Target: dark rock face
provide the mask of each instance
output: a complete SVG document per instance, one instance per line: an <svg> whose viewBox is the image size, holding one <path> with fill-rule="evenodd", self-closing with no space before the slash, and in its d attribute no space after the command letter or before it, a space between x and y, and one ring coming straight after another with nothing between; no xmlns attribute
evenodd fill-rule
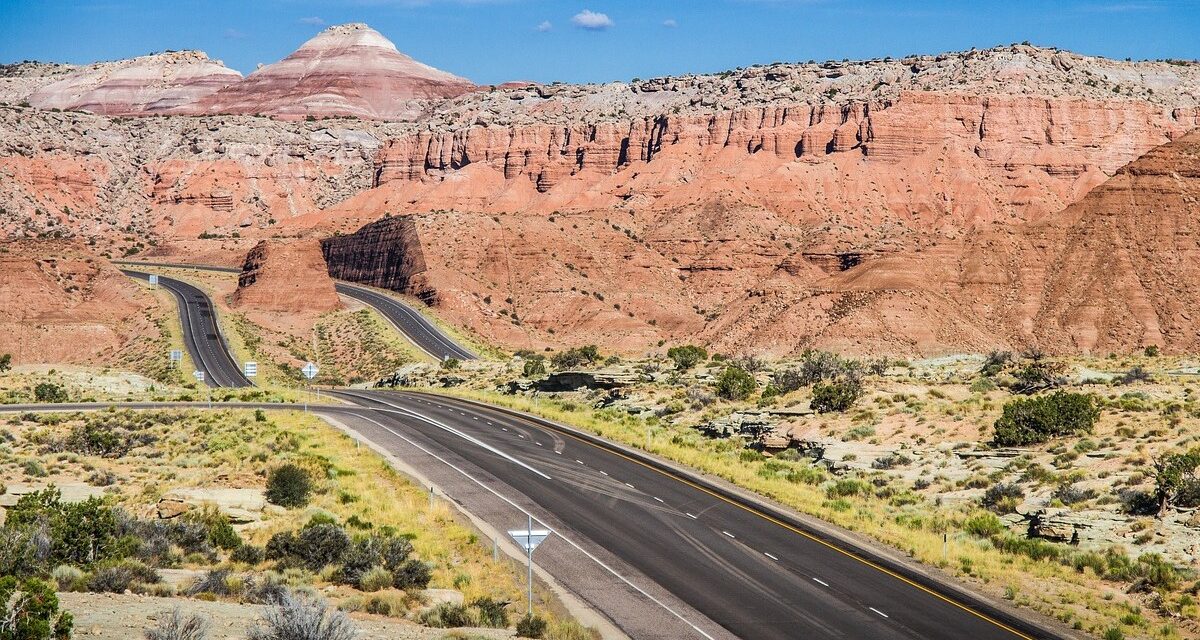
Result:
<svg viewBox="0 0 1200 640"><path fill-rule="evenodd" d="M322 250L331 277L415 295L428 304L435 304L438 294L425 280L426 265L416 224L411 217L397 217L383 219L365 226L352 235L330 237L322 241Z"/></svg>

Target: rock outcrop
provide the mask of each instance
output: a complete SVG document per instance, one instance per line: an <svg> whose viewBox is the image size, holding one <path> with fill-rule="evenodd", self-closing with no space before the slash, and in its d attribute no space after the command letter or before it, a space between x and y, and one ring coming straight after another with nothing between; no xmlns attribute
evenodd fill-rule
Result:
<svg viewBox="0 0 1200 640"><path fill-rule="evenodd" d="M103 115L150 115L185 110L211 94L242 79L241 74L197 51L161 53L113 62L99 63L73 69L57 80L39 87L25 98L30 105L43 109L81 110Z"/></svg>
<svg viewBox="0 0 1200 640"><path fill-rule="evenodd" d="M318 240L299 239L295 240L263 240L246 255L231 305L237 308L259 311L307 314L317 314L340 308L341 304L326 268Z"/></svg>
<svg viewBox="0 0 1200 640"><path fill-rule="evenodd" d="M63 241L27 241L6 243L0 253L0 324L0 353L11 353L15 364L32 363L77 363L112 362L128 356L139 347L153 348L160 331L149 314L155 306L153 297L103 259L93 256L81 245Z"/></svg>
<svg viewBox="0 0 1200 640"><path fill-rule="evenodd" d="M426 111L422 101L455 97L475 88L469 81L418 62L398 51L393 43L365 24L346 24L328 28L281 61L258 69L241 82L227 87L181 112L267 115L285 118L348 116L371 119L404 120Z"/></svg>

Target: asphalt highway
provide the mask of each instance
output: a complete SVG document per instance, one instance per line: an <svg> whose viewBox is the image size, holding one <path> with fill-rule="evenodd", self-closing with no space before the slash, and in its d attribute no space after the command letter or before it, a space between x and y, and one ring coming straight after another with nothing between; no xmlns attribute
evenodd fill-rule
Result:
<svg viewBox="0 0 1200 640"><path fill-rule="evenodd" d="M460 360L471 360L476 358L475 354L457 344L418 311L390 296L385 295L367 288L345 282L339 281L334 284L337 292L360 301L374 308L379 312L413 343L428 354L438 360L453 358Z"/></svg>
<svg viewBox="0 0 1200 640"><path fill-rule="evenodd" d="M372 307L381 314L412 343L435 359L440 360L451 358L462 360L476 359L476 354L458 344L418 311L400 300L365 287L342 281L335 281L335 287L338 292ZM227 273L240 273L239 269L234 268L184 263L136 262L127 261L120 264L153 267L186 268Z"/></svg>
<svg viewBox="0 0 1200 640"><path fill-rule="evenodd" d="M333 392L338 398L377 410L375 420L436 450L452 452L479 474L503 484L506 491L524 496L550 513L573 533L608 551L737 637L752 639L819 638L1000 639L1057 637L1048 631L974 597L895 565L865 549L854 549L805 530L804 525L651 464L577 436L576 432L498 409L433 394L358 390ZM384 446L403 454L405 445L380 433Z"/></svg>
<svg viewBox="0 0 1200 640"><path fill-rule="evenodd" d="M177 299L185 346L197 368L205 373L205 384L211 387L245 387L254 385L243 374L241 367L230 355L220 331L211 300L201 289L179 280L159 275L159 285L171 292ZM127 276L149 281L149 273L122 269Z"/></svg>
<svg viewBox="0 0 1200 640"><path fill-rule="evenodd" d="M979 640L1064 637L958 588L920 575L854 543L832 538L756 501L729 494L690 471L675 469L569 428L489 406L433 394L406 392L342 390L330 393L349 404L337 406L308 405L309 411L358 425L361 435L401 460L415 456L414 447L478 481L480 487L534 506L540 522L555 531L544 547L562 546L565 539L578 549L600 549L611 558L605 570L631 575L629 598L654 600L639 609L643 619L648 609L658 620L632 620L634 606L607 608L593 601L615 625L632 638L863 639ZM295 404L221 403L218 408L299 409ZM129 403L128 408L204 407L193 403ZM560 578L576 593L587 594L587 585L571 585L571 568L559 566ZM683 604L677 608L648 596L656 587ZM52 410L46 405L0 405L0 411ZM60 406L61 410L105 408L108 404ZM583 565L597 560L596 554L583 554L573 561ZM495 527L522 523L509 517ZM449 496L469 504L467 496Z"/></svg>
<svg viewBox="0 0 1200 640"><path fill-rule="evenodd" d="M648 626L644 620L625 620L626 608L600 602L602 594L584 596L632 638L736 637L754 639L815 638L973 640L1056 638L1056 633L903 562L838 535L695 475L560 425L494 407L432 394L340 389L331 393L348 405L308 407L317 414L354 421L353 428L398 459L414 456L413 446L472 478L494 493L512 496L546 514L541 520L580 549L593 548L612 560L605 568L631 586L646 579L681 605L674 608L637 587L627 597L651 599L662 622ZM178 297L189 352L214 385L243 386L247 383L225 348L203 291L164 276L159 282ZM576 593L587 594L587 584L570 584L573 572L559 563L560 575ZM355 294L379 296L367 303L387 307L388 297L355 286ZM272 409L296 408L279 404L247 406ZM577 562L593 562L597 554L584 553Z"/></svg>

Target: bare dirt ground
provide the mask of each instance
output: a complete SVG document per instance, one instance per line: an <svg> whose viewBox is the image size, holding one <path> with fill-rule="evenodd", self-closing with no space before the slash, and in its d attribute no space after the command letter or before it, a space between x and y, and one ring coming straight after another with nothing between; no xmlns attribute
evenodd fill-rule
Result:
<svg viewBox="0 0 1200 640"><path fill-rule="evenodd" d="M98 640L128 640L141 637L144 629L155 625L158 618L177 607L185 614L197 614L210 620L211 639L216 640L239 640L247 637L247 631L263 613L264 606L181 598L165 598L133 594L60 593L59 597L62 605L75 615L75 637ZM512 631L493 629L465 629L461 630L431 629L401 620L355 613L353 619L359 631L358 640L429 640L454 637L458 634L475 639L496 639L513 637Z"/></svg>

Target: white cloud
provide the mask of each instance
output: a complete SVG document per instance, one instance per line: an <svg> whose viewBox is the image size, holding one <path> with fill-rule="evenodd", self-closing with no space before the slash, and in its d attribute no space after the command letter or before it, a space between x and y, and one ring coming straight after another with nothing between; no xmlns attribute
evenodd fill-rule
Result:
<svg viewBox="0 0 1200 640"><path fill-rule="evenodd" d="M541 32L547 32L552 30L553 26L551 22L547 20L544 20L535 27L536 31Z"/></svg>
<svg viewBox="0 0 1200 640"><path fill-rule="evenodd" d="M665 19L662 24L664 27L671 28L675 28L679 25L675 19Z"/></svg>
<svg viewBox="0 0 1200 640"><path fill-rule="evenodd" d="M312 17L304 17L299 19L299 22L302 24L314 26L323 26L327 23L325 20L319 17L314 16Z"/></svg>
<svg viewBox="0 0 1200 640"><path fill-rule="evenodd" d="M233 39L241 39L246 37L245 33L237 29L233 28L229 28L225 30L224 35L226 38Z"/></svg>
<svg viewBox="0 0 1200 640"><path fill-rule="evenodd" d="M585 9L572 17L572 23L581 28L589 30L604 30L613 27L615 23L605 14Z"/></svg>

